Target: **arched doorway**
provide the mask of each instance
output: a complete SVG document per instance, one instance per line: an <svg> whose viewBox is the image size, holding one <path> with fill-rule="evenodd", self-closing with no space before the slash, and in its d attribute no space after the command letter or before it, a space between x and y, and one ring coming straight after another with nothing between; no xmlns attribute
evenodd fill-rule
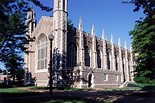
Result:
<svg viewBox="0 0 155 103"><path fill-rule="evenodd" d="M87 87L93 87L94 85L94 77L93 73L89 73L87 76L88 84L87 82Z"/></svg>
<svg viewBox="0 0 155 103"><path fill-rule="evenodd" d="M91 87L92 83L92 76L91 72L88 76L88 87Z"/></svg>

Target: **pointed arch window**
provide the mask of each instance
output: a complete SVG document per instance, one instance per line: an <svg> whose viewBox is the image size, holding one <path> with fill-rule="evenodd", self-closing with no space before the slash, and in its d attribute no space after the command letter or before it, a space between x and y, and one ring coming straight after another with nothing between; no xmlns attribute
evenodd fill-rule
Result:
<svg viewBox="0 0 155 103"><path fill-rule="evenodd" d="M90 51L87 45L85 48L85 66L89 66L90 68Z"/></svg>
<svg viewBox="0 0 155 103"><path fill-rule="evenodd" d="M111 65L111 53L110 55L109 50L107 50L107 66L110 71Z"/></svg>
<svg viewBox="0 0 155 103"><path fill-rule="evenodd" d="M125 60L123 56L122 57L122 65L123 71L124 73L125 65Z"/></svg>
<svg viewBox="0 0 155 103"><path fill-rule="evenodd" d="M73 67L77 65L77 47L75 43L70 43L68 46L68 52L67 59L68 59L67 63L68 67Z"/></svg>
<svg viewBox="0 0 155 103"><path fill-rule="evenodd" d="M115 59L116 71L118 71L118 66L119 60L117 55L115 55L115 58L117 59Z"/></svg>
<svg viewBox="0 0 155 103"><path fill-rule="evenodd" d="M97 50L97 64L98 68L101 68L101 54L100 50Z"/></svg>
<svg viewBox="0 0 155 103"><path fill-rule="evenodd" d="M47 61L47 39L46 35L42 33L38 38L37 45L37 68L38 70L45 69L46 69L48 64Z"/></svg>

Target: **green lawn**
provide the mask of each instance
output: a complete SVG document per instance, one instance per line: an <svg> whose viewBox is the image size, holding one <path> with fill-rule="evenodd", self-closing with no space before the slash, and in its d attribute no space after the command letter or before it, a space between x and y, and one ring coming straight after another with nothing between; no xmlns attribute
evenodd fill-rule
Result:
<svg viewBox="0 0 155 103"><path fill-rule="evenodd" d="M0 93L9 93L7 94L12 93L27 93L29 91L23 90L22 90L14 88L0 88Z"/></svg>
<svg viewBox="0 0 155 103"><path fill-rule="evenodd" d="M98 102L90 100L87 100L79 98L73 98L57 97L52 99L48 96L43 96L42 97L43 93L32 92L24 90L22 90L15 88L0 88L0 97L5 99L6 98L7 98L7 102L10 101L8 102L14 101L16 103L20 103L22 100L22 103L29 103L27 102L32 103L89 103L87 102L92 103L98 103ZM47 89L49 88L43 87L28 87L31 89ZM16 98L18 99L13 99L12 101L12 98ZM31 97L29 98L24 98L26 97ZM37 96L39 97L36 97Z"/></svg>
<svg viewBox="0 0 155 103"><path fill-rule="evenodd" d="M48 96L50 95L45 95L45 93L33 92L19 89L15 88L0 88L0 97L3 99L7 98L7 101L12 102L11 98L19 98L17 99L12 100L16 103L21 103L22 100L22 103L29 103L27 102L32 103L99 103L96 101L88 100L80 98L76 98L62 97L55 97L52 99ZM128 87L123 88L119 88L103 89L104 90L118 91L121 90L139 90L143 89L148 86L154 86L155 88L155 85L145 84L132 84ZM60 89L61 90L78 91L84 91L82 90L90 91L91 89L86 88L86 89L70 88L60 88ZM50 88L46 87L40 87L32 86L27 88L30 88L28 89L33 91L36 90L47 90ZM55 88L53 88L58 90L59 90L59 89ZM24 98L26 97L31 97L29 98ZM10 98L10 101L9 100Z"/></svg>
<svg viewBox="0 0 155 103"><path fill-rule="evenodd" d="M53 90L67 90L76 91L81 90L85 90L89 91L93 89L89 88L74 88L70 87L72 88L67 87L65 88L53 88ZM34 90L49 90L49 87L45 87L35 86L30 86L29 89Z"/></svg>

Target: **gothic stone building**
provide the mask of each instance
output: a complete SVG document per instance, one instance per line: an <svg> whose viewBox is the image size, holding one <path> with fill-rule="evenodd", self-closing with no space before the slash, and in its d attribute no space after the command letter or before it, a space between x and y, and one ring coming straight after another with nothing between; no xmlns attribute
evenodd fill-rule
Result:
<svg viewBox="0 0 155 103"><path fill-rule="evenodd" d="M59 68L53 66L53 71L57 69L67 71L67 69L72 70L72 74L70 74L74 82L73 82L72 86L81 88L86 87L96 88L119 87L124 83L133 80L133 73L132 75L133 67L133 57L131 51L132 49L128 50L125 43L124 49L121 46L119 38L118 41L118 45L114 44L112 35L110 42L105 39L104 30L102 34L102 38L95 37L95 29L93 25L91 35L83 31L83 27L81 17L80 19L78 29L67 25L68 15L67 7L68 5L68 0L54 0L53 17L42 16L42 17L37 25L36 24L35 12L32 8L28 13L27 20L26 22L29 27L28 31L26 35L28 39L34 39L34 41L26 45L28 52L25 53L25 83L31 80L31 78L35 78L35 83L39 86L47 86L49 79L49 75L48 71L50 58L50 42L48 38L49 35L54 35L54 38L52 42L52 55L57 49L57 55L59 52ZM59 72L58 74L55 74L57 79L62 80L63 78L63 73Z"/></svg>

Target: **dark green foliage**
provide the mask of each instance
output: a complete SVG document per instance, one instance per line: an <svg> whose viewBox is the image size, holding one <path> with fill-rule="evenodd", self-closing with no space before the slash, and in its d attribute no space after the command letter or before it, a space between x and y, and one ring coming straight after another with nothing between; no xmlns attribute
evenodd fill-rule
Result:
<svg viewBox="0 0 155 103"><path fill-rule="evenodd" d="M146 14L149 18L153 18L152 17L155 13L155 0L131 0L130 2L126 1L123 1L123 3L129 3L130 5L130 3L135 5L135 8L132 10L135 12L141 10L139 9L143 9L143 13Z"/></svg>
<svg viewBox="0 0 155 103"><path fill-rule="evenodd" d="M35 5L39 7L43 10L49 11L53 9L50 8L42 5L39 0L0 0L0 62L2 62L4 63L6 68L9 70L14 78L16 74L19 69L19 72L23 65L23 58L22 53L27 50L24 47L25 43L30 42L26 39L25 35L26 31L27 31L27 27L25 23L27 12L30 8L29 4L27 3L31 2L35 4Z"/></svg>
<svg viewBox="0 0 155 103"><path fill-rule="evenodd" d="M26 32L25 19L27 8L27 3L23 2L16 2L13 0L1 0L2 4L0 4L0 28L1 26L0 31L0 61L5 62L6 62L7 57L15 53L16 54L20 53L23 49L25 37L24 33Z"/></svg>
<svg viewBox="0 0 155 103"><path fill-rule="evenodd" d="M0 61L3 62L8 62L4 59L11 55L16 54L18 54L24 51L25 50L24 45L26 41L25 35L27 26L26 28L26 26L25 23L27 11L29 10L29 7L28 2L30 1L34 3L36 5L40 7L44 10L50 11L51 9L51 8L43 6L38 0L5 0L1 0L0 3L0 53Z"/></svg>
<svg viewBox="0 0 155 103"><path fill-rule="evenodd" d="M135 55L135 59L136 65L134 66L135 70L135 76L134 80L139 83L152 83L149 81L155 79L155 39L155 10L154 5L155 7L155 1L153 0L133 0L129 3L134 3L136 7L135 7L134 11L138 11L141 8L143 8L144 12L145 15L146 13L146 17L143 19L139 19L141 20L136 21L136 26L135 24L134 30L130 31L130 35L132 38L132 42L133 52Z"/></svg>
<svg viewBox="0 0 155 103"><path fill-rule="evenodd" d="M136 64L135 67L135 81L138 82L144 82L149 83L146 81L150 79L150 80L155 79L155 48L155 39L154 41L155 35L155 24L152 24L153 21L154 23L155 18L153 18L150 20L147 18L142 21L143 22L138 22L134 29L134 30L131 31L130 34L132 36L132 40L133 52L136 56L135 57ZM146 78L147 78L149 79L146 80Z"/></svg>
<svg viewBox="0 0 155 103"><path fill-rule="evenodd" d="M42 10L51 11L52 9L52 8L45 6L43 6L41 2L38 0L27 0L33 2L36 6L40 7Z"/></svg>
<svg viewBox="0 0 155 103"><path fill-rule="evenodd" d="M19 69L16 73L16 77L19 82L21 80L24 79L24 70L23 69Z"/></svg>
<svg viewBox="0 0 155 103"><path fill-rule="evenodd" d="M69 26L74 27L74 25L72 21L73 20L68 19L67 23L68 25Z"/></svg>
<svg viewBox="0 0 155 103"><path fill-rule="evenodd" d="M135 77L134 80L135 82L140 83L150 83L150 79L145 77Z"/></svg>
<svg viewBox="0 0 155 103"><path fill-rule="evenodd" d="M23 70L23 61L22 57L21 57L17 54L13 55L11 55L8 59L7 57L7 62L5 62L5 65L8 70L13 77L13 82L15 82L15 78L16 76L18 80L23 79L21 78L20 78L19 74L21 74L21 77L23 77L23 74L19 72L22 72Z"/></svg>

